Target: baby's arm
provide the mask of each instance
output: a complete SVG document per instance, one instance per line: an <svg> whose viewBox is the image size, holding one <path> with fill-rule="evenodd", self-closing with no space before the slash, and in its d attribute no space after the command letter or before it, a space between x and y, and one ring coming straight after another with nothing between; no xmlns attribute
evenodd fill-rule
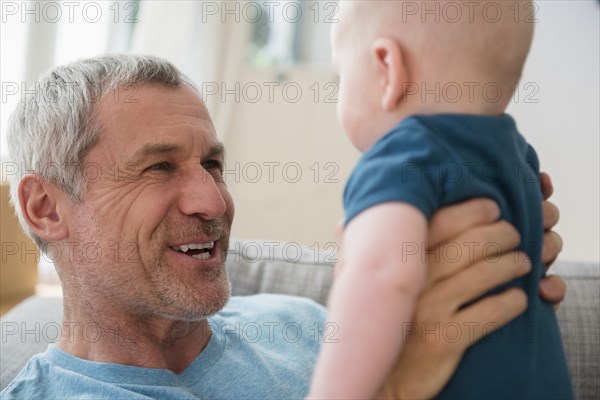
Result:
<svg viewBox="0 0 600 400"><path fill-rule="evenodd" d="M329 321L338 326L337 343L324 343L317 363L309 397L323 399L372 398L387 376L396 359L402 345L403 324L411 322L417 298L423 287L426 276L426 260L425 245L427 237L427 221L423 213L407 203L394 202L381 204L367 209L355 217L345 229L343 246L345 269L333 287L329 301Z"/></svg>

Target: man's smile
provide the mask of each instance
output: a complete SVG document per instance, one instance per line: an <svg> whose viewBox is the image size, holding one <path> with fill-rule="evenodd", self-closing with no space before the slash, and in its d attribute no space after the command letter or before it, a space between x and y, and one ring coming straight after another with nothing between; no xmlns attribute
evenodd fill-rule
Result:
<svg viewBox="0 0 600 400"><path fill-rule="evenodd" d="M212 254L212 250L216 242L212 241L202 243L192 243L184 244L177 246L169 246L172 250L192 257L199 260L206 260L210 258Z"/></svg>

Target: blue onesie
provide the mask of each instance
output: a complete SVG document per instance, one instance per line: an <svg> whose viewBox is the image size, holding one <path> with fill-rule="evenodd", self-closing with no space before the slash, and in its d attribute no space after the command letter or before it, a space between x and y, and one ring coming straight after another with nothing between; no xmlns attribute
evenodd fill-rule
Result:
<svg viewBox="0 0 600 400"><path fill-rule="evenodd" d="M518 132L514 121L508 114L496 117L472 115L445 114L430 116L414 116L406 119L367 150L359 161L348 182L344 194L346 224L359 213L372 206L387 202L405 202L419 208L429 219L436 209L474 197L489 197L499 204L502 218L516 227L521 235L522 241L519 250L526 252L533 265L531 273L495 290L497 292L508 287L522 287L528 295L529 306L524 314L468 349L457 371L440 395L441 399L458 398L462 399L517 398L568 399L573 397L566 361L555 313L551 305L541 300L538 293L538 284L546 272L541 260L543 229L539 175L539 163L535 151ZM440 326L439 340L454 340L457 333L454 326L451 335ZM474 244L467 244L475 252L486 251L485 246ZM469 326L464 326L458 334L469 334ZM457 257L454 253L444 257Z"/></svg>

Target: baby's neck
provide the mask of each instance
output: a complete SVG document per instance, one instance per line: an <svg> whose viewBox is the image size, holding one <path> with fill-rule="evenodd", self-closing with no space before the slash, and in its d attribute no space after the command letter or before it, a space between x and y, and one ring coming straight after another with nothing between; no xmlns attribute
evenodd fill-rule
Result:
<svg viewBox="0 0 600 400"><path fill-rule="evenodd" d="M463 81L455 80L444 82L440 81L434 82L411 82L405 83L403 88L404 95L397 107L397 111L404 114L426 114L455 113L485 115L500 115L504 113L514 93L514 87L492 82L483 84L484 80Z"/></svg>
<svg viewBox="0 0 600 400"><path fill-rule="evenodd" d="M455 102L449 101L445 101L442 96L435 99L433 93L429 95L432 99L424 98L423 100L408 102L404 106L400 105L397 110L400 114L404 114L405 116L417 114L424 115L451 113L449 114L469 114L495 116L504 114L507 105L503 101L493 102L481 100L479 101L459 101Z"/></svg>

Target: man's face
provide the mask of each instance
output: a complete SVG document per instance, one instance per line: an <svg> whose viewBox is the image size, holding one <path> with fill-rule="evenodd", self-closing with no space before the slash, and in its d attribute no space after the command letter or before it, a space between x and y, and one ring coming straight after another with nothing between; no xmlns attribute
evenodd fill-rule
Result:
<svg viewBox="0 0 600 400"><path fill-rule="evenodd" d="M70 225L72 236L83 245L94 243L101 253L90 250L76 263L74 272L90 297L110 302L115 310L139 316L158 315L177 320L198 320L216 312L224 306L229 296L229 283L224 266L234 209L232 199L222 179L224 157L222 145L218 141L209 114L195 91L186 86L175 90L151 83L119 91L119 97L109 95L98 104L96 111L103 130L100 141L88 152L85 162L100 167L102 171L100 178L89 181L82 205L74 205Z"/></svg>

